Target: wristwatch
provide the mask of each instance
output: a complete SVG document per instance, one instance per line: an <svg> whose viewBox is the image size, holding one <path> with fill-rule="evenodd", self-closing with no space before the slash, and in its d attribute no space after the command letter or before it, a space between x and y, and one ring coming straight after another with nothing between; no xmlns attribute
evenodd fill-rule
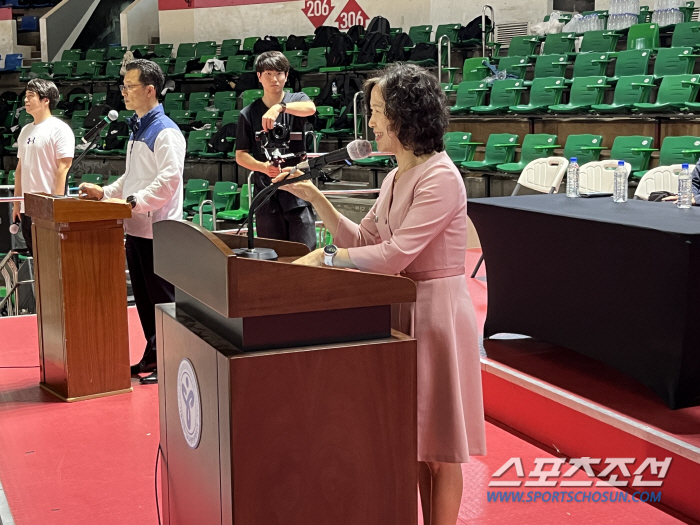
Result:
<svg viewBox="0 0 700 525"><path fill-rule="evenodd" d="M279 104L281 108L281 113L285 113L286 111L286 103L282 102Z"/></svg>
<svg viewBox="0 0 700 525"><path fill-rule="evenodd" d="M126 198L126 203L130 204L132 209L134 209L137 203L134 195L131 195Z"/></svg>
<svg viewBox="0 0 700 525"><path fill-rule="evenodd" d="M338 251L338 249L336 245L331 244L324 247L324 265L332 267L333 265L333 261Z"/></svg>

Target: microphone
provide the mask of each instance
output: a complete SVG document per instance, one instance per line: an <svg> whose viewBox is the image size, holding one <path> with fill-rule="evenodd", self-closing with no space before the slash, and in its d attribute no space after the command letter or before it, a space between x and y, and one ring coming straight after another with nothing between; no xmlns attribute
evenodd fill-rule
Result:
<svg viewBox="0 0 700 525"><path fill-rule="evenodd" d="M13 233L13 235L18 233L20 229L19 226L19 221L14 221L10 226L9 230L12 235Z"/></svg>
<svg viewBox="0 0 700 525"><path fill-rule="evenodd" d="M366 158L370 156L372 152L372 146L370 142L366 140L362 140L358 139L351 142L344 148L308 160L301 163L296 166L296 170L313 169L319 169L327 164L344 160L357 160Z"/></svg>
<svg viewBox="0 0 700 525"><path fill-rule="evenodd" d="M82 137L82 142L86 144L90 144L99 136L101 132L106 126L112 122L117 120L118 116L118 112L114 110L110 110L107 116L103 116L101 120L89 131Z"/></svg>

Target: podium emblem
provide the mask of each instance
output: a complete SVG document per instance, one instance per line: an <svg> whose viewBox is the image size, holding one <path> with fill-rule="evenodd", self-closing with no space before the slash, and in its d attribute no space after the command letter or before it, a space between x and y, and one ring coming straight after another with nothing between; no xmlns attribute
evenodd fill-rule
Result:
<svg viewBox="0 0 700 525"><path fill-rule="evenodd" d="M192 449L196 449L200 443L201 433L201 403L199 387L193 365L189 359L186 358L181 361L178 372L178 406L181 425L185 439L188 444Z"/></svg>

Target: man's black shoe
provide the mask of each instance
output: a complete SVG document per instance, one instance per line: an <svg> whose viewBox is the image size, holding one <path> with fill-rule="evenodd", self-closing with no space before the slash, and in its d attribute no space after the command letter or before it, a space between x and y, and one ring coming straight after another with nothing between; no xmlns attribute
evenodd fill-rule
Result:
<svg viewBox="0 0 700 525"><path fill-rule="evenodd" d="M146 363L142 359L142 361L135 365L131 365L130 369L132 376L137 375L141 373L152 371L156 368L157 364L156 362Z"/></svg>
<svg viewBox="0 0 700 525"><path fill-rule="evenodd" d="M158 383L157 370L155 370L149 375L141 378L140 380L140 384L147 385L152 384L156 384Z"/></svg>

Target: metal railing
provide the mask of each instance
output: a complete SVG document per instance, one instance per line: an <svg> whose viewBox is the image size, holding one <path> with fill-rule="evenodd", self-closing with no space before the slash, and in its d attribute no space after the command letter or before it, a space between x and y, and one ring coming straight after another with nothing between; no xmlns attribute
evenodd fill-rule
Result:
<svg viewBox="0 0 700 525"><path fill-rule="evenodd" d="M485 4L482 9L482 57L486 57L486 41L487 37L486 24L486 10L489 9L491 14L491 24L492 30L494 34L494 42L496 38L495 30L495 26L496 28L494 9L491 5Z"/></svg>
<svg viewBox="0 0 700 525"><path fill-rule="evenodd" d="M212 231L216 231L216 210L214 206L213 200L209 199L205 199L200 203L199 208L199 222L200 226L204 227L203 218L203 207L207 204L211 205L212 209Z"/></svg>
<svg viewBox="0 0 700 525"><path fill-rule="evenodd" d="M438 40L437 44L438 58L438 79L441 84L442 82L442 74L443 70L442 57L442 42L444 38L447 42L447 60L448 76L449 74L449 69L451 66L451 41L447 35L442 35Z"/></svg>

